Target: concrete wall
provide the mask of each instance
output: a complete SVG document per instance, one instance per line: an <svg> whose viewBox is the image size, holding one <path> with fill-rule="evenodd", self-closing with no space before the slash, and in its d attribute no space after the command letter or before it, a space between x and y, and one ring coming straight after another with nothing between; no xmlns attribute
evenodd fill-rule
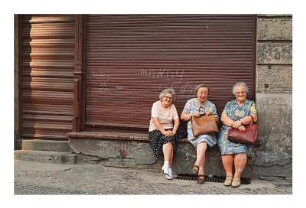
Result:
<svg viewBox="0 0 306 208"><path fill-rule="evenodd" d="M254 169L254 174L263 177L283 177L289 180L292 178L292 15L259 15L257 25L257 39L256 94L256 102L259 116L260 136L261 144L256 153L255 165Z"/></svg>

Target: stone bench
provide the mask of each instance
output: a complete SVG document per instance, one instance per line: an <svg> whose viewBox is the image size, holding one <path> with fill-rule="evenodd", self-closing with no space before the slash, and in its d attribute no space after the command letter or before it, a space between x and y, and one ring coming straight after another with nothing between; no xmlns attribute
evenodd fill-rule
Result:
<svg viewBox="0 0 306 208"><path fill-rule="evenodd" d="M97 161L97 163L101 163L106 166L119 167L142 168L151 169L155 171L160 171L163 163L162 155L156 162L148 140L148 135L144 133L111 132L98 132L84 131L82 132L68 132L69 141L69 145L73 152L78 154L83 155L93 161ZM190 174L191 170L196 158L194 147L189 143L187 139L178 139L178 149L174 159L174 168L178 174ZM208 148L206 155L205 171L205 175L224 176L224 172L218 147L216 146L212 148ZM244 173L245 177L249 177L248 167Z"/></svg>

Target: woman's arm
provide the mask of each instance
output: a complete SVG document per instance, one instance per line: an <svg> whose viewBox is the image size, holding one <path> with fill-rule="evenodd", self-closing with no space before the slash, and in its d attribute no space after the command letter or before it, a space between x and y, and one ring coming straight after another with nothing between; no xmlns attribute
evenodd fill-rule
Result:
<svg viewBox="0 0 306 208"><path fill-rule="evenodd" d="M200 115L200 113L198 112L191 112L192 105L193 105L191 100L189 100L185 105L183 110L181 114L181 118L183 121L187 121L191 120L192 116L194 116L199 117Z"/></svg>
<svg viewBox="0 0 306 208"><path fill-rule="evenodd" d="M192 118L192 114L187 113L183 113L182 111L181 115L181 119L184 121L188 121Z"/></svg>
<svg viewBox="0 0 306 208"><path fill-rule="evenodd" d="M252 117L253 117L255 123L257 120L257 112L255 102L251 102L249 109L250 110L250 114L249 116L245 116L245 117L241 119L241 121L243 125L247 125L251 123Z"/></svg>
<svg viewBox="0 0 306 208"><path fill-rule="evenodd" d="M227 116L226 112L223 112L221 116L221 120L224 125L229 126L235 128L237 128L242 125L241 121L234 121Z"/></svg>
<svg viewBox="0 0 306 208"><path fill-rule="evenodd" d="M247 125L251 123L252 117L253 117L255 123L257 120L257 112L255 102L251 102L249 109L250 111L250 115L245 117L241 119L241 121L243 125Z"/></svg>
<svg viewBox="0 0 306 208"><path fill-rule="evenodd" d="M172 131L173 135L175 135L179 127L180 122L179 119L175 119L174 122L174 126Z"/></svg>
<svg viewBox="0 0 306 208"><path fill-rule="evenodd" d="M166 131L164 129L162 125L159 121L157 117L153 117L152 120L153 123L158 129L162 134L166 135Z"/></svg>
<svg viewBox="0 0 306 208"><path fill-rule="evenodd" d="M247 125L251 123L252 115L255 123L257 120L257 115L252 114L250 115L245 117L240 120L242 124L243 125Z"/></svg>

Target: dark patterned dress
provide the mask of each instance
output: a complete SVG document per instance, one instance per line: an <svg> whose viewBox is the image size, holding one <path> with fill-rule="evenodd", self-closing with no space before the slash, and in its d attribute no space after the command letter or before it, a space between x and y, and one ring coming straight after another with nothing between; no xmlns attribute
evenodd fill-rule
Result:
<svg viewBox="0 0 306 208"><path fill-rule="evenodd" d="M231 119L235 121L239 120L251 114L253 115L257 115L256 107L255 106L255 102L250 100L246 100L242 107L238 106L236 99L231 101L227 102L224 109L222 113L226 113L227 116ZM228 132L231 127L224 125L223 125L220 132L219 131L218 140L218 144L221 154L221 155L232 154L244 153L248 153L248 145L234 142L228 140Z"/></svg>
<svg viewBox="0 0 306 208"><path fill-rule="evenodd" d="M177 142L177 140L176 135L171 137L168 137L164 135L158 130L154 130L149 132L149 141L153 151L154 155L156 159L157 160L162 153L162 149L163 145L169 142L172 142L174 152L176 152L178 147Z"/></svg>

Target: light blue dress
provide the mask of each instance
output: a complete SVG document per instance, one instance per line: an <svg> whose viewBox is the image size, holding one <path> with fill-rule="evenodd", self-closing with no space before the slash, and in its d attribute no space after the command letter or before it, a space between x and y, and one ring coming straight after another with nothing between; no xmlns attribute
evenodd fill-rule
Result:
<svg viewBox="0 0 306 208"><path fill-rule="evenodd" d="M216 118L219 118L217 112L216 105L211 102L207 100L204 104L200 103L197 98L192 98L186 102L185 106L182 113L191 114L198 112L201 114L205 114L205 110L209 110ZM201 135L197 137L194 137L191 126L191 121L188 121L187 126L187 138L190 143L195 147L199 144L203 142L205 142L211 147L217 144L217 139L215 133L205 135Z"/></svg>
<svg viewBox="0 0 306 208"><path fill-rule="evenodd" d="M250 114L255 115L257 115L256 107L255 106L255 102L250 100L246 100L242 107L238 106L236 99L231 101L227 102L224 109L222 113L224 113L231 119L235 121L243 118L250 115ZM239 143L232 142L228 140L228 132L231 127L224 125L221 128L221 130L218 135L218 144L221 154L221 155L232 154L244 153L248 153L248 145Z"/></svg>

